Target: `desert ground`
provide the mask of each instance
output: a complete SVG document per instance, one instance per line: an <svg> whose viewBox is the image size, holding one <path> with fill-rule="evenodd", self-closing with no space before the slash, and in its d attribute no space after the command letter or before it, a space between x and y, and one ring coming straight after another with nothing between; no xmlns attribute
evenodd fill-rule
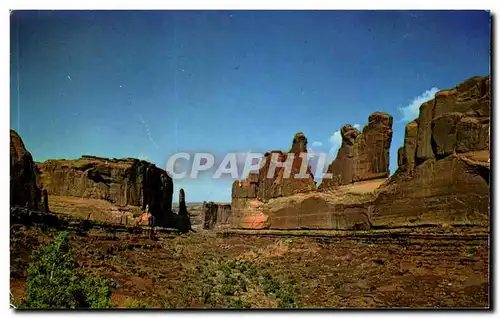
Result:
<svg viewBox="0 0 500 318"><path fill-rule="evenodd" d="M84 271L105 276L113 281L112 304L118 308L391 308L430 308L441 307L486 308L489 302L488 266L489 262L488 233L485 229L470 227L424 227L409 230L404 228L387 230L349 231L274 231L228 230L224 232L210 231L183 234L159 232L155 240L151 240L138 230L130 227L106 225L82 231L74 227L48 226L46 222L27 222L14 220L11 229L11 296L18 301L23 298L31 253L42 244L47 244L59 231L69 230L73 257Z"/></svg>

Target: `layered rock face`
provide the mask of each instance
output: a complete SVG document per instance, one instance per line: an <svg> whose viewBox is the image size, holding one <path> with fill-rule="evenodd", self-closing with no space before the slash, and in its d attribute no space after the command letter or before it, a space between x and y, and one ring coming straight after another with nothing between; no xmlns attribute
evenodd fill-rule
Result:
<svg viewBox="0 0 500 318"><path fill-rule="evenodd" d="M369 116L368 123L361 132L351 125L346 125L341 128L342 144L337 154L336 158L328 167L327 172L332 174L332 178L323 180L319 187L321 189L327 189L356 182L380 178L387 178L389 175L389 153L392 137L392 127L393 119L391 115L380 112L376 112Z"/></svg>
<svg viewBox="0 0 500 318"><path fill-rule="evenodd" d="M10 131L10 205L26 207L37 210L40 208L41 192L37 185L36 178L36 168L31 153L26 148L20 136L12 128Z"/></svg>
<svg viewBox="0 0 500 318"><path fill-rule="evenodd" d="M376 197L376 190L386 179L378 179L337 187L330 192L320 191L314 191L296 194L291 196L272 199L265 203L257 200L246 201L243 208L237 211L246 211L233 221L233 228L261 229L267 228L276 229L365 229L371 226L373 210L373 202Z"/></svg>
<svg viewBox="0 0 500 318"><path fill-rule="evenodd" d="M422 104L418 118L406 126L404 145L398 152L398 171L383 188L375 203L374 225L389 226L396 224L423 223L474 224L488 225L489 219L489 139L491 98L489 77L474 77L460 84L456 88L438 92L434 99Z"/></svg>
<svg viewBox="0 0 500 318"><path fill-rule="evenodd" d="M39 170L39 185L47 190L49 195L70 196L106 200L114 204L123 206L128 205L139 206L143 208L147 205L159 224L164 224L171 220L173 185L172 180L165 171L148 162L132 158L120 159L110 159L91 156L83 156L79 159L73 160L51 160L38 164Z"/></svg>
<svg viewBox="0 0 500 318"><path fill-rule="evenodd" d="M240 181L238 180L233 183L232 194L232 199L251 199L255 198L265 201L273 198L292 195L296 193L312 191L316 189L314 178L309 165L304 164L305 171L301 171L303 158L299 155L302 153L307 153L307 139L302 132L298 132L294 137L290 151L286 153L276 150L265 154L263 167L256 173L250 173L246 180ZM293 160L291 160L291 170L288 176L286 167L275 167L274 174L271 170L274 165L271 159L276 158L278 163L285 163L293 153ZM296 175L303 172L304 178Z"/></svg>
<svg viewBox="0 0 500 318"><path fill-rule="evenodd" d="M203 202L201 215L202 221L202 228L205 229L223 228L231 226L231 205L211 202Z"/></svg>
<svg viewBox="0 0 500 318"><path fill-rule="evenodd" d="M343 142L336 159L327 170L338 177L322 183L320 188L329 190L294 194L287 196L272 196L266 201L258 199L261 187L260 174L252 175L241 184L234 183L232 208L235 216L232 227L259 229L268 228L291 229L303 228L316 229L360 229L374 227L396 227L426 225L462 225L489 226L489 202L490 154L489 141L491 98L489 77L474 77L460 84L456 88L438 92L434 99L423 104L418 118L406 125L404 144L398 151L398 171L388 179L389 151L392 133L392 117L382 113L375 113L370 116L368 125L360 132L350 125L344 126L341 131Z"/></svg>
<svg viewBox="0 0 500 318"><path fill-rule="evenodd" d="M299 193L315 191L316 187L310 165L309 167L306 162L302 168L303 157L299 156L302 152L304 157L307 152L307 139L303 133L299 132L294 137L290 151L286 153L279 151L274 151L266 153L263 159L264 163L258 172L253 172L243 181L238 180L233 183L232 192L232 200L231 207L234 221L238 223L240 218L244 218L248 214L252 215L253 211L248 209L247 203L251 201L266 202L271 199L281 197L287 197ZM284 163L290 160L291 166L289 175L286 167L277 167L274 162ZM293 159L288 157L293 155Z"/></svg>

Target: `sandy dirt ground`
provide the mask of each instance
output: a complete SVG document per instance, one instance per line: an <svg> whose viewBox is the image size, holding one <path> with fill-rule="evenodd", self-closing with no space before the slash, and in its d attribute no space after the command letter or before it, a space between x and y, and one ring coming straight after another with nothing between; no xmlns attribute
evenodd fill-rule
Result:
<svg viewBox="0 0 500 318"><path fill-rule="evenodd" d="M207 307L221 307L244 304L245 308L272 308L280 306L280 299L289 298L294 307L311 308L377 308L410 307L424 308L447 307L478 308L488 307L489 280L488 275L489 256L488 235L486 229L415 229L411 234L395 231L388 233L373 231L360 232L348 236L318 231L305 235L267 232L259 236L249 231L219 233L203 231L183 235L160 233L155 241L138 234L92 229L86 234L71 232L73 257L83 270L106 276L114 281L112 301L115 307L188 308ZM42 244L49 243L57 231L43 226L12 224L11 229L11 291L15 299L22 299L24 291L31 252ZM260 283L247 275L241 264L252 267L252 275L269 279ZM279 284L274 290L269 282ZM284 293L285 288L294 292Z"/></svg>

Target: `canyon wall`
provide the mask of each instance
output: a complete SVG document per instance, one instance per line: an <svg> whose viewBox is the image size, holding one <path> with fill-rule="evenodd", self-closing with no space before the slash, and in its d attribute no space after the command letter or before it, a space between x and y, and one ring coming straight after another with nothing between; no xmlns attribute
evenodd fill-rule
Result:
<svg viewBox="0 0 500 318"><path fill-rule="evenodd" d="M438 92L433 99L423 104L420 108L419 117L406 126L404 144L398 151L398 169L390 181L381 188L375 206L373 218L375 226L391 226L401 224L472 224L487 225L489 221L489 212L490 144L489 140L490 132L491 92L489 77L475 77L462 82L455 88Z"/></svg>
<svg viewBox="0 0 500 318"><path fill-rule="evenodd" d="M85 155L75 160L50 160L37 164L39 169L38 176L39 186L47 190L49 195L68 196L105 200L119 206L131 205L143 208L148 205L151 212L160 224L167 224L171 218L173 187L172 179L165 171L146 161L131 158L119 159L111 159Z"/></svg>
<svg viewBox="0 0 500 318"><path fill-rule="evenodd" d="M226 228L230 227L232 219L231 210L231 205L229 204L209 202L203 202L201 215L202 229L219 229Z"/></svg>
<svg viewBox="0 0 500 318"><path fill-rule="evenodd" d="M398 151L398 169L389 179L389 151L392 135L392 116L378 112L371 115L362 133L349 124L341 128L342 144L335 159L327 169L335 178L321 182L318 192L306 187L304 191L282 192L276 179L266 180L260 179L267 166L257 173L250 174L248 178L233 184L232 200L233 218L232 227L259 229L269 228L290 229L364 229L371 228L434 225L461 225L488 226L490 219L490 190L489 186L490 170L490 127L491 93L489 77L473 77L461 83L454 88L438 92L433 99L421 105L418 118L406 125L404 144Z"/></svg>
<svg viewBox="0 0 500 318"><path fill-rule="evenodd" d="M37 210L41 208L41 199L42 193L36 182L37 173L37 169L35 165L31 153L26 148L23 141L16 131L10 129L10 206L18 206L27 207L31 209Z"/></svg>

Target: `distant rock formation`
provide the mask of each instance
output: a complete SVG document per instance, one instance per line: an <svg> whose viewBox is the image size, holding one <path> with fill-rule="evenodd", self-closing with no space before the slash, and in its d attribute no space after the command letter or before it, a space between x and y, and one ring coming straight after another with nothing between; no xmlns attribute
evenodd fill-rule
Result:
<svg viewBox="0 0 500 318"><path fill-rule="evenodd" d="M181 215L186 215L188 214L187 207L185 199L185 193L184 189L181 188L179 191L179 210L178 214Z"/></svg>
<svg viewBox="0 0 500 318"><path fill-rule="evenodd" d="M231 206L233 218L237 219L247 213L252 213L248 208L247 203L250 201L266 202L271 199L281 197L287 197L299 193L315 191L316 187L310 165L305 166L305 171L301 171L303 158L299 155L307 153L307 139L302 132L298 132L294 136L290 150L288 153L276 150L266 153L263 159L264 163L261 169L257 172L251 172L245 180L237 180L233 183L232 192L232 201ZM285 176L286 167L276 167L273 175L269 179L268 175L271 168L273 155L277 157L277 162L284 163L292 153L294 157L291 166L291 171L289 176ZM300 173L303 173L305 177L295 176Z"/></svg>
<svg viewBox="0 0 500 318"><path fill-rule="evenodd" d="M186 198L184 189L181 188L179 191L179 211L177 217L177 227L181 232L182 233L186 233L192 230L190 218L187 208L186 202L185 198Z"/></svg>
<svg viewBox="0 0 500 318"><path fill-rule="evenodd" d="M460 84L455 88L438 92L432 100L422 104L418 118L406 126L404 144L398 151L398 170L386 185L380 188L380 194L375 202L374 225L387 226L397 224L420 223L477 224L487 225L489 221L489 206L490 150L489 145L491 100L490 77L473 77Z"/></svg>
<svg viewBox="0 0 500 318"><path fill-rule="evenodd" d="M49 195L81 197L106 200L114 204L123 206L127 205L140 206L143 210L147 204L159 224L168 225L169 220L172 220L172 207L173 183L167 172L148 162L132 158L118 159L111 159L84 155L80 159L72 160L50 160L38 164L39 169L38 180L40 186L47 190Z"/></svg>
<svg viewBox="0 0 500 318"><path fill-rule="evenodd" d="M307 153L307 139L303 133L299 132L294 137L290 151L287 153L277 150L266 153L264 158L265 162L263 166L257 173L253 172L243 181L238 180L233 183L232 194L232 198L256 198L264 201L273 198L292 195L296 193L312 191L316 189L314 182L314 178L310 166L308 165L305 173L308 177L302 178L295 177L299 174L302 164L303 158L299 157L301 153ZM291 172L289 177L284 176L285 167L276 167L274 173L271 178L268 178L269 169L271 168L271 160L274 153L278 162L283 163L287 161L289 154L294 154Z"/></svg>
<svg viewBox="0 0 500 318"><path fill-rule="evenodd" d="M230 227L231 223L231 205L204 201L202 207L201 220L202 218L202 229L208 229Z"/></svg>
<svg viewBox="0 0 500 318"><path fill-rule="evenodd" d="M460 225L489 226L490 190L489 186L490 170L490 123L491 97L489 77L474 77L463 82L453 89L437 92L435 98L421 105L419 117L406 125L404 144L398 151L398 170L389 179L389 150L392 133L392 116L382 113L373 113L362 133L347 124L341 131L343 141L337 157L327 170L338 177L328 182L323 181L320 188L329 191L312 191L283 196L272 195L269 200L259 200L259 194L263 185L260 179L261 172L233 185L233 197L232 206L234 218L233 227L251 229L275 228L280 229L365 229L373 227L397 227L425 225ZM273 189L274 184L264 185L266 189Z"/></svg>
<svg viewBox="0 0 500 318"><path fill-rule="evenodd" d="M393 119L391 115L381 112L375 112L369 116L368 124L364 128L362 134L354 127L350 125L345 125L341 128L342 144L338 151L336 159L329 165L327 172L333 175L331 179L324 179L320 184L319 189L325 189L356 182L380 178L387 178L389 175L389 153L392 137L392 127Z"/></svg>
<svg viewBox="0 0 500 318"><path fill-rule="evenodd" d="M12 128L10 131L10 206L18 206L27 207L30 209L38 210L40 208L41 192L36 182L36 168L31 153L26 148L20 136Z"/></svg>

